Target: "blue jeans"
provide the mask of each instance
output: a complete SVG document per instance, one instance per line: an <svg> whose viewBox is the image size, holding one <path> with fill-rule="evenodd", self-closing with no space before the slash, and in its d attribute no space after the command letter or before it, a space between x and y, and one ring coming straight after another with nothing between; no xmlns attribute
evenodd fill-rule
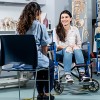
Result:
<svg viewBox="0 0 100 100"><path fill-rule="evenodd" d="M83 54L81 49L77 49L72 52L74 53L71 53L64 51L67 49L63 49L59 51L57 51L56 55L57 53L57 58L60 59L58 58L62 59L63 59L64 69L65 73L69 73L70 75L71 71L72 59L73 54L75 55L76 64L79 64L84 63L84 59ZM85 72L84 68L79 68L80 73L81 72ZM62 58L61 57L62 55Z"/></svg>

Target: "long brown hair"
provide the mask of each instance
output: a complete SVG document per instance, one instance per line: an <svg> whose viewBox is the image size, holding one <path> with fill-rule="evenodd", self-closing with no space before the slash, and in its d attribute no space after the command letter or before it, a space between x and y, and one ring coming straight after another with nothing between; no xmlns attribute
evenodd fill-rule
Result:
<svg viewBox="0 0 100 100"><path fill-rule="evenodd" d="M30 2L30 3L26 5L22 12L22 13L19 18L19 20L17 26L17 30L20 35L24 35L29 29L32 25L33 20L36 20L36 16L38 16L41 11L40 5L38 3L34 2Z"/></svg>
<svg viewBox="0 0 100 100"><path fill-rule="evenodd" d="M65 10L61 12L58 24L56 28L56 32L60 40L60 41L65 42L66 33L64 28L61 22L61 15L64 14L64 13L69 15L71 19L72 16L71 13L67 10Z"/></svg>

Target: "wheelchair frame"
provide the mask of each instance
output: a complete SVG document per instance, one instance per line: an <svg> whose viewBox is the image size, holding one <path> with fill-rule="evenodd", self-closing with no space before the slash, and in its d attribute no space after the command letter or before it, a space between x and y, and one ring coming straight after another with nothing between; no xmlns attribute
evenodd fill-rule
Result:
<svg viewBox="0 0 100 100"><path fill-rule="evenodd" d="M76 77L79 81L80 84L84 86L82 87L86 86L89 91L92 92L97 92L99 89L99 82L96 80L92 78L92 67L91 63L92 63L90 59L90 43L89 42L85 42L81 45L87 45L88 51L88 59L86 63L87 64L80 65L82 64L77 64L70 70L75 70L73 69L83 66L81 67L85 67L86 74L89 78L85 80L82 82L80 82L80 75L78 76L71 72L72 75ZM56 61L56 46L54 42L52 47L51 45L52 49L50 50L53 50L53 55L52 55L53 57L55 68L54 76L55 74L54 79L55 79L54 82L54 89L57 94L61 94L64 90L64 87L62 83L62 80L61 80L64 76L63 74L60 78L60 75L58 66L59 66L63 68L63 64L62 66L59 62Z"/></svg>

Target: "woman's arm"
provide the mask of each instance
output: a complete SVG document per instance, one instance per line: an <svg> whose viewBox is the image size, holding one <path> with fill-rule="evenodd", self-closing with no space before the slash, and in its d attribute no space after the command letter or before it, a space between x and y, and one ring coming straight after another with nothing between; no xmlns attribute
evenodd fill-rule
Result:
<svg viewBox="0 0 100 100"><path fill-rule="evenodd" d="M43 46L41 47L42 49L42 53L45 55L47 55L48 50L48 46Z"/></svg>
<svg viewBox="0 0 100 100"><path fill-rule="evenodd" d="M58 37L56 33L56 29L54 27L53 32L53 42L55 42L57 49L57 50L61 50L65 48L67 47L65 46L63 46L59 45L59 41L60 42Z"/></svg>

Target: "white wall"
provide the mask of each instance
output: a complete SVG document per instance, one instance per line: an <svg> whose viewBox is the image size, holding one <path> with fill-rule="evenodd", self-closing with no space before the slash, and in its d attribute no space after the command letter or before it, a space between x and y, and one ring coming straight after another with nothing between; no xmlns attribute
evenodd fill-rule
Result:
<svg viewBox="0 0 100 100"><path fill-rule="evenodd" d="M51 24L53 29L57 24L59 19L59 16L62 10L63 11L65 9L67 9L67 7L69 4L69 0L46 0L46 6L42 7L42 10L47 13L48 16L47 16L50 21L51 19Z"/></svg>
<svg viewBox="0 0 100 100"><path fill-rule="evenodd" d="M92 11L92 7L93 9L92 4L92 0L87 0L87 27L89 35L88 39L90 43L91 47L90 45L91 49L92 52L92 44L93 46L92 41L92 15L93 13L96 14L93 12Z"/></svg>
<svg viewBox="0 0 100 100"><path fill-rule="evenodd" d="M58 23L60 14L63 10L67 9L67 5L69 5L69 4L68 0L55 0L55 25L59 24ZM58 9L59 9L59 10L58 11Z"/></svg>
<svg viewBox="0 0 100 100"><path fill-rule="evenodd" d="M51 27L52 29L55 25L55 0L46 0L46 5L42 7L42 11L47 13L47 17L49 21L50 19L51 23L52 26Z"/></svg>
<svg viewBox="0 0 100 100"><path fill-rule="evenodd" d="M16 20L19 18L20 14L21 13L24 6L4 6L0 5L0 19L4 19L6 17L11 17Z"/></svg>
<svg viewBox="0 0 100 100"><path fill-rule="evenodd" d="M96 19L96 0L92 0L92 13L93 11L92 15L92 19Z"/></svg>

